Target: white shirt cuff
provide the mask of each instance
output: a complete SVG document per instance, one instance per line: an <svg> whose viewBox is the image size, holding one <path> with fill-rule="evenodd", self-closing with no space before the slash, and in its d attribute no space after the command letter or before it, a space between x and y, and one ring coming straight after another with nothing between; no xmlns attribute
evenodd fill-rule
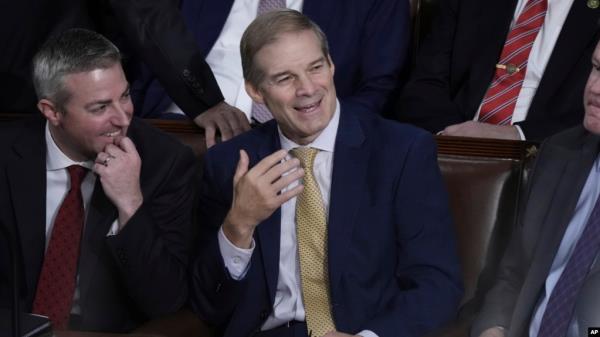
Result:
<svg viewBox="0 0 600 337"><path fill-rule="evenodd" d="M225 265L231 277L236 280L240 280L244 278L248 270L248 268L253 251L255 247L255 242L253 238L250 249L244 249L237 247L231 243L224 233L222 227L221 227L218 233L218 238L219 248Z"/></svg>
<svg viewBox="0 0 600 337"><path fill-rule="evenodd" d="M525 136L520 126L518 125L513 125L517 130L519 134L520 138L520 140L526 140Z"/></svg>
<svg viewBox="0 0 600 337"><path fill-rule="evenodd" d="M379 337L375 333L369 330L364 330L357 334L360 336L365 337Z"/></svg>

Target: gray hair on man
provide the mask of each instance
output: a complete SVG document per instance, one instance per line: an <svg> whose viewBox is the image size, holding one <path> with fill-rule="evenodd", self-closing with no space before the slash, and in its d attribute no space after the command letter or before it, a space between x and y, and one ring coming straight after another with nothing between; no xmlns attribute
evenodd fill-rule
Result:
<svg viewBox="0 0 600 337"><path fill-rule="evenodd" d="M329 49L327 39L320 27L306 16L296 10L286 9L281 9L268 12L257 17L247 28L242 37L240 44L240 49L244 79L257 88L264 78L264 72L255 64L254 59L256 55L263 47L276 41L281 34L299 32L307 30L313 31L320 43L321 49L329 64Z"/></svg>
<svg viewBox="0 0 600 337"><path fill-rule="evenodd" d="M51 101L61 110L69 99L71 94L64 88L63 77L66 75L100 69L107 69L121 61L121 55L119 49L110 41L100 34L86 29L76 28L66 30L48 39L34 57L33 62L33 83L38 99L47 99Z"/></svg>

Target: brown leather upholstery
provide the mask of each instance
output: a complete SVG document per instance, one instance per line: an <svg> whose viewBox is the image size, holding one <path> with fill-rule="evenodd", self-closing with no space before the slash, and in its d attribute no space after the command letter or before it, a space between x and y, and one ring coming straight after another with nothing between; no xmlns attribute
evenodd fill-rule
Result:
<svg viewBox="0 0 600 337"><path fill-rule="evenodd" d="M438 162L449 192L451 207L456 227L459 255L461 261L465 291L459 312L460 320L447 328L442 335L455 336L467 336L470 321L482 303L483 297L494 280L498 265L503 254L516 221L520 199L537 148L535 144L526 142L476 139L448 137L438 136Z"/></svg>

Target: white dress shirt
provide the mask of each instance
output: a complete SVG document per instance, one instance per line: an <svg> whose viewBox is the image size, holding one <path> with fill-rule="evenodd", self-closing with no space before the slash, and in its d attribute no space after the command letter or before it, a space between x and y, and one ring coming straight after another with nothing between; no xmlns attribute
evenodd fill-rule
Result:
<svg viewBox="0 0 600 337"><path fill-rule="evenodd" d="M305 312L302 297L300 270L296 233L295 213L297 197L295 197L281 205L281 225L279 271L273 311L260 329L265 330L271 329L293 320L300 321L305 321ZM329 124L315 140L306 146L319 149L313 165L313 172L323 198L323 204L328 218L335 139L339 123L340 110L338 101L335 112ZM244 277L248 268L254 248L254 241L250 249L241 249L233 245L226 237L221 227L218 236L219 246L226 267L233 278L238 280ZM288 151L301 146L289 139L278 129L282 148ZM378 337L373 331L365 330L359 333L362 337ZM298 182L293 182L285 190L298 186ZM293 157L288 154L284 160L288 160Z"/></svg>
<svg viewBox="0 0 600 337"><path fill-rule="evenodd" d="M534 42L528 59L527 68L521 90L520 90L512 117L511 124L523 121L526 119L529 108L544 73L545 69L572 4L574 0L548 0L547 12L542 26ZM512 29L528 0L518 0L511 26ZM475 116L474 120L478 120L479 114L480 106ZM522 139L525 139L524 135L517 125Z"/></svg>
<svg viewBox="0 0 600 337"><path fill-rule="evenodd" d="M48 123L46 123L45 132L45 136L47 152L46 163L46 238L45 243L47 248L51 237L55 219L60 207L70 188L70 180L67 168L72 165L77 165L82 166L90 170L81 183L81 190L86 219L87 217L87 212L96 180L96 175L91 172L93 165L93 161L76 162L67 157L60 149L52 138L49 128ZM79 290L79 277L77 277L77 281L71 313L80 315L81 311L79 304L80 295ZM118 223L115 219L107 235L113 235L117 233L118 229Z"/></svg>
<svg viewBox="0 0 600 337"><path fill-rule="evenodd" d="M259 2L259 0L235 0L219 36L206 58L206 60L212 71L223 95L226 103L239 109L245 113L249 121L251 116L252 100L246 92L244 82L241 62L240 47L240 43L243 33L252 21L256 18ZM286 0L286 7L294 10L301 11L304 0ZM166 110L169 112L183 114L182 110L174 103Z"/></svg>

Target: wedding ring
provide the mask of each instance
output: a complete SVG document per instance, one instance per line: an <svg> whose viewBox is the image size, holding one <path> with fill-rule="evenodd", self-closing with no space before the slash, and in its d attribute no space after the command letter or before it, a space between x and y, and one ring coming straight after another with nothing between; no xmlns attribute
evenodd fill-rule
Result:
<svg viewBox="0 0 600 337"><path fill-rule="evenodd" d="M115 157L109 154L108 153L108 157L103 160L102 163L104 166L108 166L108 164L110 161L111 160L115 158Z"/></svg>

